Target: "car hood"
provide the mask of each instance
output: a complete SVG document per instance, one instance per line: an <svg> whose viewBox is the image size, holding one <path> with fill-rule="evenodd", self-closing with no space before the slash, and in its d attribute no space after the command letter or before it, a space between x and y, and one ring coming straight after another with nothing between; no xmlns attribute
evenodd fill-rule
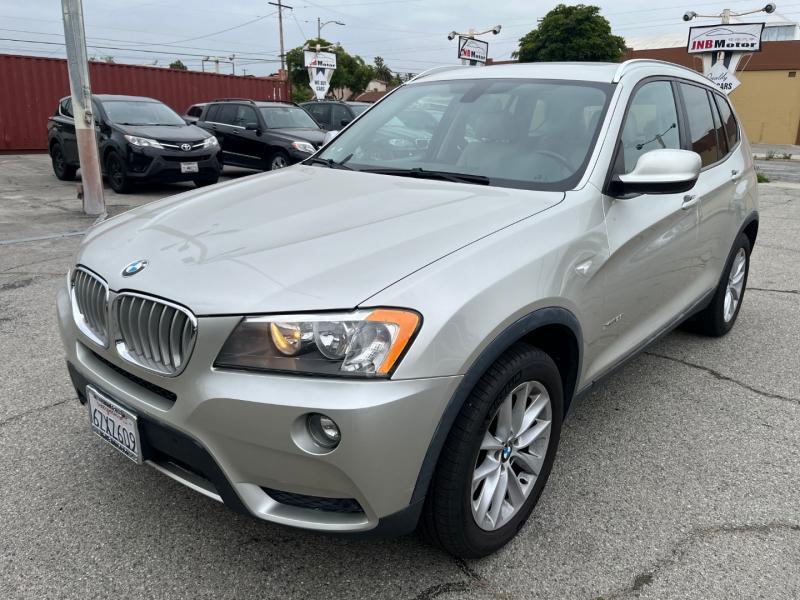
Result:
<svg viewBox="0 0 800 600"><path fill-rule="evenodd" d="M309 142L316 146L322 145L326 132L320 129L308 128L276 128L274 129L268 129L269 132L284 138L288 141L293 141L297 140Z"/></svg>
<svg viewBox="0 0 800 600"><path fill-rule="evenodd" d="M208 132L195 125L179 125L175 126L161 125L125 125L115 124L116 127L125 134L133 135L170 142L186 142L202 140L209 136Z"/></svg>
<svg viewBox="0 0 800 600"><path fill-rule="evenodd" d="M557 204L565 196L560 192L538 192L373 174L299 165L278 171L246 177L201 190L195 190L139 207L91 228L79 249L77 261L106 278L112 290L132 290L157 295L189 307L198 315L285 312L351 308L400 279L438 259L504 227ZM135 260L148 260L147 267L132 277L122 278L122 269Z"/></svg>

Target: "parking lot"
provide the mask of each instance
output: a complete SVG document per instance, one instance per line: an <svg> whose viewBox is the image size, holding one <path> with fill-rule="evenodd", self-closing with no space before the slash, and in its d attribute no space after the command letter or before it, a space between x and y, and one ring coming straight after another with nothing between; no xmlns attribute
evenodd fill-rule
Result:
<svg viewBox="0 0 800 600"><path fill-rule="evenodd" d="M74 184L55 180L46 155L0 155L0 338L6 362L0 374L0 595L4 598L414 598L799 598L800 594L800 185L800 161L768 164L771 183L761 185L761 223L742 312L734 330L724 339L707 339L679 331L668 335L618 372L575 408L565 426L555 467L539 504L518 537L501 552L480 561L456 561L413 537L376 541L329 537L284 528L243 517L148 468L139 468L89 432L87 415L70 386L56 325L54 299L85 229L94 221L81 213ZM194 187L189 183L145 188L130 196L105 192L110 215Z"/></svg>

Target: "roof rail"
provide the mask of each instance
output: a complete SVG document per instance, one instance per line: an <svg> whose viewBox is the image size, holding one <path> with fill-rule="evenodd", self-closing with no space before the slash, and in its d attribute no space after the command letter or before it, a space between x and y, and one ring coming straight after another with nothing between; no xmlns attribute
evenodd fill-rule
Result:
<svg viewBox="0 0 800 600"><path fill-rule="evenodd" d="M234 101L240 101L244 102L255 103L255 101L251 99L245 98L217 98L211 101L215 102Z"/></svg>
<svg viewBox="0 0 800 600"><path fill-rule="evenodd" d="M628 70L632 67L649 64L653 65L664 65L689 71L697 75L697 72L682 65L666 61L654 59L629 59L620 64L617 69L612 80L613 83L618 83Z"/></svg>
<svg viewBox="0 0 800 600"><path fill-rule="evenodd" d="M436 73L439 73L452 70L467 68L470 66L468 65L450 65L448 66L443 66L433 67L422 72L418 74L405 83L409 83Z"/></svg>

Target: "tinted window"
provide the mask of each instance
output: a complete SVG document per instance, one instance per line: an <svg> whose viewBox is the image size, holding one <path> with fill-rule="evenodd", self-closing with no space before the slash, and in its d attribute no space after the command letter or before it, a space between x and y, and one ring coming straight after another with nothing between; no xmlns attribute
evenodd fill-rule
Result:
<svg viewBox="0 0 800 600"><path fill-rule="evenodd" d="M183 119L169 107L162 103L154 101L139 101L105 100L102 104L110 121L121 124L140 125L185 125Z"/></svg>
<svg viewBox="0 0 800 600"><path fill-rule="evenodd" d="M238 113L238 105L232 104L219 105L219 110L215 120L220 123L234 125L236 121Z"/></svg>
<svg viewBox="0 0 800 600"><path fill-rule="evenodd" d="M719 110L727 141L728 141L728 148L731 149L737 144L739 140L737 123L727 100L715 94L714 97Z"/></svg>
<svg viewBox="0 0 800 600"><path fill-rule="evenodd" d="M213 105L209 107L209 108L206 114L205 119L206 121L215 122L219 122L219 118L220 106L218 105Z"/></svg>
<svg viewBox="0 0 800 600"><path fill-rule="evenodd" d="M72 102L70 98L68 98L60 102L60 113L64 116L69 117L73 117L72 106Z"/></svg>
<svg viewBox="0 0 800 600"><path fill-rule="evenodd" d="M728 153L727 142L718 111L713 101L713 95L709 92L707 92L711 108L715 131L717 137L718 153L718 159L722 159Z"/></svg>
<svg viewBox="0 0 800 600"><path fill-rule="evenodd" d="M717 161L718 157L717 138L707 91L700 87L687 84L681 84L682 91L688 116L688 124L690 137L691 149L701 156L703 166L709 165Z"/></svg>
<svg viewBox="0 0 800 600"><path fill-rule="evenodd" d="M533 189L566 190L579 179L594 143L608 100L610 85L577 81L545 81L521 79L462 80L422 82L402 87L371 108L327 146L321 157L341 160L348 158L348 167L363 170L427 170L486 177L490 185ZM541 127L534 129L530 127L537 105L546 117Z"/></svg>
<svg viewBox="0 0 800 600"><path fill-rule="evenodd" d="M268 128L311 128L318 129L318 126L306 111L301 108L294 106L279 107L261 107L260 111L265 121Z"/></svg>
<svg viewBox="0 0 800 600"><path fill-rule="evenodd" d="M187 115L190 116L196 117L200 117L200 116L202 112L202 107L200 106L193 106L187 111Z"/></svg>
<svg viewBox="0 0 800 600"><path fill-rule="evenodd" d="M628 173L632 171L641 155L655 149L680 149L680 140L677 110L671 84L666 81L655 81L644 85L637 90L630 104L621 136L621 154L618 158L622 173Z"/></svg>
<svg viewBox="0 0 800 600"><path fill-rule="evenodd" d="M256 112L252 107L239 105L237 113L235 125L242 127L246 127L248 125L258 125L258 120Z"/></svg>
<svg viewBox="0 0 800 600"><path fill-rule="evenodd" d="M314 103L303 105L303 108L312 115L317 122L326 126L330 125L330 105L326 103Z"/></svg>
<svg viewBox="0 0 800 600"><path fill-rule="evenodd" d="M339 105L332 105L332 117L331 121L334 129L337 129L342 126L342 121L344 120L348 121L352 120L351 114L345 106Z"/></svg>

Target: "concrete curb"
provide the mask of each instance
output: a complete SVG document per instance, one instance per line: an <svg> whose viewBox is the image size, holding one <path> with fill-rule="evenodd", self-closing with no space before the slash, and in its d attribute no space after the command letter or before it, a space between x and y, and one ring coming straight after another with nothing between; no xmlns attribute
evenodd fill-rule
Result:
<svg viewBox="0 0 800 600"><path fill-rule="evenodd" d="M784 158L782 154L777 153L770 158L769 159L766 153L754 153L753 156L754 159L763 160L785 160L800 161L800 154L791 154L788 159Z"/></svg>

